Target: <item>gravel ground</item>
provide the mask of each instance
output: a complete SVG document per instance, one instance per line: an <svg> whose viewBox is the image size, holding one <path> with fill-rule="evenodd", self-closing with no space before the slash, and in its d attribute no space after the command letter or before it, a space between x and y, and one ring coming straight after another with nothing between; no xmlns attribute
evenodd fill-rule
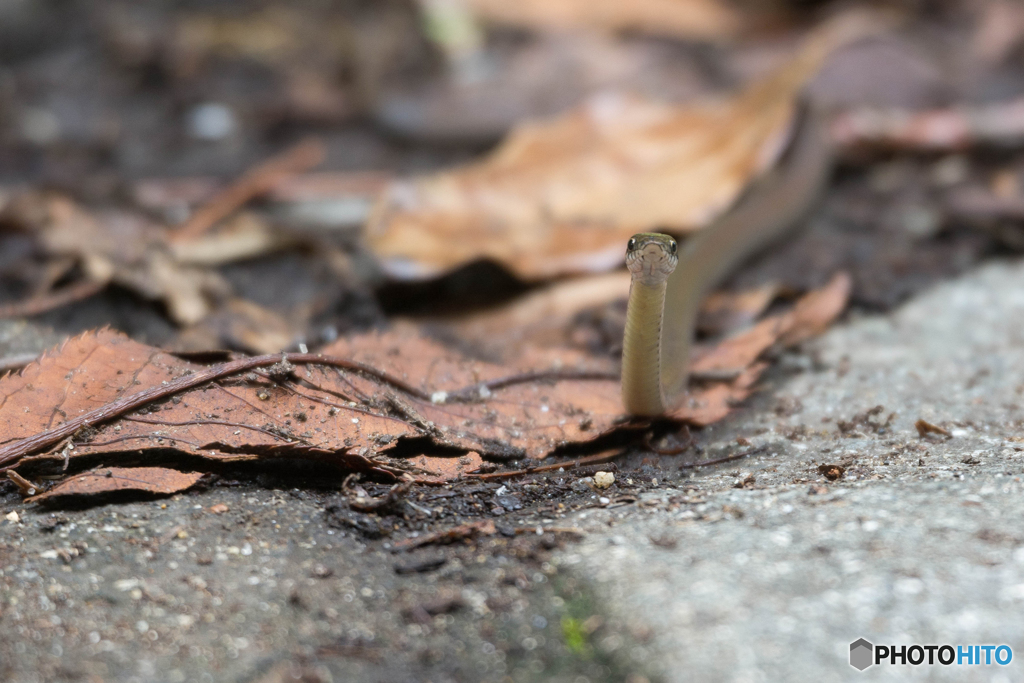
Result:
<svg viewBox="0 0 1024 683"><path fill-rule="evenodd" d="M259 681L263 683L282 681L512 681L647 680L642 674L647 651L631 639L625 627L600 615L586 588L571 577L561 577L549 561L553 535L488 538L475 545L392 553L386 541L364 541L323 511L332 505L332 494L246 485L188 493L164 500L111 503L83 510L48 511L3 499L5 520L0 520L0 634L0 679L7 683L54 681ZM612 637L596 651L585 639L595 631Z"/></svg>
<svg viewBox="0 0 1024 683"><path fill-rule="evenodd" d="M763 448L757 456L670 482L670 486L645 493L634 507L582 512L577 522L589 535L554 558L561 572L587 580L604 609L636 630L649 632L657 670L669 681L1012 680L1024 679L1024 620L1019 616L1024 595L1024 531L1022 397L1024 390L1024 268L1018 263L993 263L959 280L941 285L888 315L854 318L811 344L805 355L790 356L759 398L737 415L702 435L707 455ZM862 637L875 644L1007 644L1016 654L1008 666L878 665L860 673L848 664L850 643ZM914 424L920 418L949 432L920 436Z"/></svg>
<svg viewBox="0 0 1024 683"><path fill-rule="evenodd" d="M282 478L275 470L226 472L212 486L161 500L102 500L86 508L52 510L24 504L9 483L0 490L0 681L58 681L569 681L866 680L904 678L1010 681L1022 678L1018 657L1009 666L875 666L860 674L847 663L849 644L861 636L876 644L1005 644L1024 653L1024 530L1021 526L1024 436L1021 432L1024 349L1018 342L1024 314L1024 265L994 262L961 279L944 283L886 316L854 316L802 350L782 357L759 395L721 424L697 433L698 452L672 458L635 452L618 460L615 485L598 494L585 487L575 471L413 492L419 508L443 509L440 517L384 516L369 526L348 512L337 483ZM472 519L493 520L499 532L471 543L394 553L395 541ZM747 452L752 455L718 467L685 469L680 464ZM20 349L32 349L33 329L4 329ZM918 419L949 433L919 435ZM372 496L387 489L365 483Z"/></svg>

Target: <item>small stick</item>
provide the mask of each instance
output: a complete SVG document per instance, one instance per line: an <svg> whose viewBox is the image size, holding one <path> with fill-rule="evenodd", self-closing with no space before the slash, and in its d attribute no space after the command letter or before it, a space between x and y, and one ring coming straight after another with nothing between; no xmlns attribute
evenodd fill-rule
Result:
<svg viewBox="0 0 1024 683"><path fill-rule="evenodd" d="M102 291L108 284L104 281L85 281L54 291L34 296L23 301L0 306L0 319L27 317L36 316L72 303L84 300Z"/></svg>
<svg viewBox="0 0 1024 683"><path fill-rule="evenodd" d="M737 453L719 458L692 463L685 463L680 465L679 469L687 469L696 468L724 463L744 458L748 456L760 453L768 449L766 445L758 448L752 449L741 453Z"/></svg>
<svg viewBox="0 0 1024 683"><path fill-rule="evenodd" d="M0 359L0 375L10 371L19 370L25 367L39 358L39 354L30 353L24 354L17 354L5 357Z"/></svg>
<svg viewBox="0 0 1024 683"><path fill-rule="evenodd" d="M480 390L494 391L518 384L547 381L580 381L609 380L618 381L620 377L617 373L598 371L573 371L541 371L527 372L487 381L449 393L446 400L457 400L462 401L480 397Z"/></svg>
<svg viewBox="0 0 1024 683"><path fill-rule="evenodd" d="M6 474L8 479L14 483L19 489L23 496L33 496L39 491L39 487L16 472L12 470L8 470Z"/></svg>
<svg viewBox="0 0 1024 683"><path fill-rule="evenodd" d="M172 242L181 242L197 238L252 199L269 191L285 179L320 164L325 156L324 143L314 139L304 141L245 173L241 178L219 192L182 224L176 228L170 236Z"/></svg>
<svg viewBox="0 0 1024 683"><path fill-rule="evenodd" d="M898 109L861 108L850 111L837 117L831 128L833 140L839 145L846 147L870 146L883 148L932 152L939 151L957 151L984 144L1007 147L1020 145L1024 140L1024 97L994 103L974 106L963 106L913 111Z"/></svg>
<svg viewBox="0 0 1024 683"><path fill-rule="evenodd" d="M620 452L614 452L587 457L574 460L548 464L509 472L505 472L481 474L466 474L466 478L487 479L497 479L536 473L555 471L562 467L568 469L586 465L604 463L619 457Z"/></svg>

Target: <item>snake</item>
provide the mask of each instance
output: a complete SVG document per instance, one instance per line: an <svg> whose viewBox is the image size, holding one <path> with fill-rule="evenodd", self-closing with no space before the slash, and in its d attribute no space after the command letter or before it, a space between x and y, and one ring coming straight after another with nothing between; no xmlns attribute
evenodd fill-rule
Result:
<svg viewBox="0 0 1024 683"><path fill-rule="evenodd" d="M622 402L627 413L641 417L659 417L681 406L687 395L690 359L698 313L703 297L739 264L776 241L800 222L824 188L830 173L833 155L823 116L810 105L802 109L787 148L777 165L751 184L729 211L680 246L673 236L652 232L634 234L627 243L626 264L631 276L623 343L621 380Z"/></svg>

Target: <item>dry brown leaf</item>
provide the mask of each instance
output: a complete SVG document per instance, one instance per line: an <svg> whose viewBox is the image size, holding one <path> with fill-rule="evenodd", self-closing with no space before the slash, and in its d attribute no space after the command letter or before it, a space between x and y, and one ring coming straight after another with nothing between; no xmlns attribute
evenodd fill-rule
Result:
<svg viewBox="0 0 1024 683"><path fill-rule="evenodd" d="M612 365L566 349L522 356L516 366L510 367L472 360L433 341L422 338L415 330L406 329L383 333L371 333L335 342L323 352L356 360L408 381L432 397L431 401L413 401L365 377L352 376L346 380L347 393L366 405L390 405L392 412L432 432L434 441L472 450L492 459L542 458L564 444L589 442L610 430L621 415L618 384ZM603 373L609 379L517 381L504 385L505 378L529 377L531 373L554 375L567 372ZM470 402L455 402L455 393L468 387L473 395Z"/></svg>
<svg viewBox="0 0 1024 683"><path fill-rule="evenodd" d="M485 160L462 168L396 184L381 197L368 224L367 241L392 276L407 278L432 276L477 259L492 259L524 278L537 279L565 273L607 270L621 262L625 242L634 231L653 229L686 232L701 228L730 205L748 183L774 165L788 137L799 91L833 49L865 31L863 21L832 22L813 35L789 64L725 102L675 107L617 95L604 95L555 120L522 125Z"/></svg>
<svg viewBox="0 0 1024 683"><path fill-rule="evenodd" d="M787 345L795 344L823 331L844 309L852 287L852 280L847 273L842 272L835 275L824 288L809 293L800 299L792 310L766 318L744 332L724 340L713 349L696 359L691 369L695 374L713 374L731 371L739 371L751 365L763 352L776 343Z"/></svg>
<svg viewBox="0 0 1024 683"><path fill-rule="evenodd" d="M530 346L565 346L575 318L583 311L626 299L631 277L627 271L616 271L612 273L581 277L555 283L527 294L499 307L487 311L434 321L431 325L447 336L452 335L487 356L508 361ZM718 335L747 326L759 317L779 294L781 288L778 283L770 282L756 288L734 292L722 291L713 293L703 302L697 328L706 335Z"/></svg>
<svg viewBox="0 0 1024 683"><path fill-rule="evenodd" d="M279 250L286 243L282 236L274 231L265 219L254 213L242 211L226 221L215 234L204 234L194 239L171 243L170 250L177 262L184 265L201 266L214 266L259 256Z"/></svg>
<svg viewBox="0 0 1024 683"><path fill-rule="evenodd" d="M73 458L96 453L128 452L140 455L151 449L173 449L222 461L247 461L269 456L318 460L355 470L389 475L394 469L353 452L376 445L372 438L419 436L423 433L397 419L375 415L337 402L333 395L325 399L339 408L317 403L256 376L254 381L239 380L235 387L229 381L207 384L132 412L94 428L81 429L44 458ZM198 373L204 366L195 365L106 329L76 337L21 371L0 380L0 430L7 444L50 430L126 397L162 386L172 380Z"/></svg>
<svg viewBox="0 0 1024 683"><path fill-rule="evenodd" d="M89 282L102 283L114 282L135 292L146 299L164 301L172 318L178 323L193 324L203 318L210 310L210 299L226 295L228 284L213 271L180 263L167 249L164 229L139 214L113 210L91 213L70 199L62 196L27 193L15 199L7 209L7 217L12 222L36 233L44 251L53 259L70 259L80 264Z"/></svg>
<svg viewBox="0 0 1024 683"><path fill-rule="evenodd" d="M507 358L518 353L523 343L546 345L562 343L568 326L575 315L586 309L609 303L627 296L631 276L627 271L582 277L556 283L518 298L504 305L489 310L438 322L443 329L482 350L490 356Z"/></svg>
<svg viewBox="0 0 1024 683"><path fill-rule="evenodd" d="M149 300L163 300L173 321L186 327L204 319L220 300L230 297L230 285L211 267L276 251L287 242L255 214L242 213L225 222L252 198L270 191L303 169L318 163L323 154L322 144L310 139L261 164L212 195L185 224L172 233L141 214L122 210L89 211L65 196L25 191L4 206L4 221L36 234L43 250L50 258L54 282L78 264L85 273L85 281L57 292L42 293L25 302L1 308L0 314L31 314L94 293L112 281Z"/></svg>
<svg viewBox="0 0 1024 683"><path fill-rule="evenodd" d="M418 397L377 379L318 365L298 366L294 379L276 383L256 372L203 384L70 435L74 449L58 443L48 459L125 451L140 455L152 449L172 449L223 461L246 461L268 456L324 460L346 468L387 474L410 468L441 476L478 468L481 454L494 458L542 457L564 442L588 441L600 435L618 416L617 380L578 380L553 383L546 379L522 378L488 387L482 383L507 376L511 369L472 361L411 333L368 334L336 344L324 352L356 359L407 380L422 391ZM106 330L74 338L60 350L0 381L0 429L10 443L56 428L131 395L157 390L173 381L184 381L204 368ZM429 452L439 446L465 450L464 458L432 466L430 461L407 462L389 457L409 438L417 444L414 451ZM493 392L489 401L441 403L444 393L467 387L474 393ZM591 387L604 383L607 390L592 395Z"/></svg>
<svg viewBox="0 0 1024 683"><path fill-rule="evenodd" d="M780 284L776 282L769 282L754 289L738 291L719 291L711 293L702 303L697 326L703 334L716 335L745 326L758 318L778 296L781 290Z"/></svg>
<svg viewBox="0 0 1024 683"><path fill-rule="evenodd" d="M739 27L740 17L735 9L721 0L633 0L626 2L619 0L518 0L512 3L505 0L466 0L471 11L486 21L535 29L559 29L592 28L607 30L637 30L656 35L684 38L723 38L734 34Z"/></svg>
<svg viewBox="0 0 1024 683"><path fill-rule="evenodd" d="M128 490L167 495L185 490L195 485L205 474L201 472L185 472L159 467L137 467L131 468L109 467L86 472L67 478L46 492L28 499L29 502L41 502L64 496L94 495Z"/></svg>
<svg viewBox="0 0 1024 683"><path fill-rule="evenodd" d="M809 293L800 299L789 314L792 319L789 328L782 336L779 343L785 346L794 345L824 332L834 319L839 316L844 309L852 291L853 282L851 276L845 272L839 272L824 287Z"/></svg>
<svg viewBox="0 0 1024 683"><path fill-rule="evenodd" d="M275 312L244 299L232 298L197 324L182 331L171 345L173 351L186 353L208 351L216 349L240 349L255 354L275 353L292 346L295 341L296 331L300 326Z"/></svg>

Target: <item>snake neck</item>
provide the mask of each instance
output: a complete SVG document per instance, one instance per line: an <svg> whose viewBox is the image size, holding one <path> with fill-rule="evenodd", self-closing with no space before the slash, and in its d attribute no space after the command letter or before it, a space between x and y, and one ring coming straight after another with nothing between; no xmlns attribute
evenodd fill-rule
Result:
<svg viewBox="0 0 1024 683"><path fill-rule="evenodd" d="M665 412L666 408L662 387L661 370L661 336L667 283L649 284L634 279L630 287L623 345L622 368L622 399L627 413L640 416L656 416Z"/></svg>

